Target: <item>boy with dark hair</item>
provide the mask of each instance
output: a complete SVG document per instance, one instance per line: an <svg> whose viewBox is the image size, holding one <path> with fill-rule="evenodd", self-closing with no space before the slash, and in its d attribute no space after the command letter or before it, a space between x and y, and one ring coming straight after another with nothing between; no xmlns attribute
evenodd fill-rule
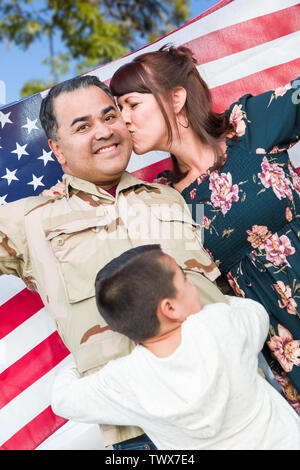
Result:
<svg viewBox="0 0 300 470"><path fill-rule="evenodd" d="M81 379L75 368L70 367L59 374L54 385L52 406L55 413L69 419L85 422L141 426L159 449L300 449L300 419L280 394L257 372L257 357L268 333L269 320L265 309L258 303L250 299L227 297L228 303L201 306L197 289L171 257L163 252L158 245L147 245L129 250L110 262L98 273L96 281L96 300L99 311L110 327L139 343L129 355L110 362L101 370L92 375Z"/></svg>

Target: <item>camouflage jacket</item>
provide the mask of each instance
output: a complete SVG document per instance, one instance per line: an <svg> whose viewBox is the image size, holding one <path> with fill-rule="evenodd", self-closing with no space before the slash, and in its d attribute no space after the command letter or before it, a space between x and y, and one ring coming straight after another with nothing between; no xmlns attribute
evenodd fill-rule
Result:
<svg viewBox="0 0 300 470"><path fill-rule="evenodd" d="M162 185L142 182L125 171L118 185L115 197L94 184L65 174L66 195L52 198L40 196L26 198L0 207L0 273L16 275L23 279L29 289L37 291L54 320L61 338L74 357L80 372L84 373L100 367L110 360L129 353L135 345L129 339L109 329L97 311L94 294L94 285L96 274L106 263L126 250L140 244L159 243L164 251L173 257L198 287L202 304L226 300L213 282L219 274L219 270L202 246L200 239L200 228L193 220L181 195L173 189ZM140 434L133 428L106 426L107 436L103 438L105 445L125 440Z"/></svg>

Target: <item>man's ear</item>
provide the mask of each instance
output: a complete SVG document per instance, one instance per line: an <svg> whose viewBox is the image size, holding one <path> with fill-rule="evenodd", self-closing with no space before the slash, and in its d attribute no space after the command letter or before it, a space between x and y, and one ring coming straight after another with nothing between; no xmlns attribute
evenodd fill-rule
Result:
<svg viewBox="0 0 300 470"><path fill-rule="evenodd" d="M173 299L167 298L165 298L160 301L158 307L159 314L171 320L176 320L177 318L177 313L175 307L175 303L174 305Z"/></svg>
<svg viewBox="0 0 300 470"><path fill-rule="evenodd" d="M58 141L52 139L48 139L48 143L50 148L56 157L58 161L61 165L62 166L66 164L66 161L62 151L58 142Z"/></svg>
<svg viewBox="0 0 300 470"><path fill-rule="evenodd" d="M175 114L179 114L182 110L186 102L187 93L184 87L177 87L172 90L172 98L173 106Z"/></svg>

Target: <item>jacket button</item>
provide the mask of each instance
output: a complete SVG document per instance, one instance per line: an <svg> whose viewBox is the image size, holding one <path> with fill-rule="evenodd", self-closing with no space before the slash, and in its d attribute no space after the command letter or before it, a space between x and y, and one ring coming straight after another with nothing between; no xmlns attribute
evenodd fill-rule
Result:
<svg viewBox="0 0 300 470"><path fill-rule="evenodd" d="M62 238L58 238L57 241L57 245L59 246L63 246L64 244L64 239Z"/></svg>

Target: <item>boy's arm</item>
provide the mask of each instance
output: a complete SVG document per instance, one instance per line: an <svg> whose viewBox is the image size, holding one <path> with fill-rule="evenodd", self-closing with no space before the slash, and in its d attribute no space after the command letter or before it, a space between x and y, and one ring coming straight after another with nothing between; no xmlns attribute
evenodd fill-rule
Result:
<svg viewBox="0 0 300 470"><path fill-rule="evenodd" d="M122 381L117 363L123 359L112 361L97 372L87 376L81 377L74 363L60 371L54 382L52 393L51 405L54 413L65 418L80 422L104 424L118 424L122 425L135 424L129 410L126 406L128 395L126 391L126 385ZM115 381L114 377L120 377L120 380Z"/></svg>
<svg viewBox="0 0 300 470"><path fill-rule="evenodd" d="M247 342L253 348L255 352L259 353L262 349L269 331L269 317L267 312L263 305L251 299L245 298L226 296L229 301L232 313L232 317L234 325L238 329L241 336L247 338Z"/></svg>

